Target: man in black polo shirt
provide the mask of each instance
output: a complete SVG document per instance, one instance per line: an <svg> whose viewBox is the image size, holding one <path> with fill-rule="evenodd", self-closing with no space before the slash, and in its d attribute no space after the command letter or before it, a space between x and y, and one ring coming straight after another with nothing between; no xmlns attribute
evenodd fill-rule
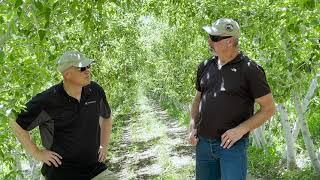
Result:
<svg viewBox="0 0 320 180"><path fill-rule="evenodd" d="M29 153L36 159L43 162L42 173L48 180L59 180L70 179L79 180L100 179L115 179L111 172L107 170L106 166L103 162L106 158L107 149L112 126L111 113L104 91L98 84L90 80L90 66L93 60L88 59L82 54L76 51L68 51L59 58L58 65L58 69L61 73L63 77L63 81L36 95L26 105L26 109L19 114L16 120L11 122L11 126L18 139L26 150ZM38 126L39 127L42 143L45 149L39 149L32 141L28 132Z"/></svg>
<svg viewBox="0 0 320 180"><path fill-rule="evenodd" d="M210 26L205 26L204 30L209 34L208 43L215 55L199 65L197 73L196 90L196 94L192 104L190 127L189 141L192 145L196 145L196 178L202 180L213 179L234 180L245 180L247 171L247 156L246 152L248 144L248 135L250 131L260 126L272 116L276 110L272 96L263 68L239 51L239 47L238 43L240 35L240 29L238 23L231 19L223 18L217 20ZM260 106L258 111L254 114L254 103L257 102Z"/></svg>

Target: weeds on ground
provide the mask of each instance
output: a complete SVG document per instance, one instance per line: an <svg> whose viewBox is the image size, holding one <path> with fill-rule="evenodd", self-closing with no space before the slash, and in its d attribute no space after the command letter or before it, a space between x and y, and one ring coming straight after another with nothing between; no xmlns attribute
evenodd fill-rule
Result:
<svg viewBox="0 0 320 180"><path fill-rule="evenodd" d="M287 170L285 165L281 164L281 155L276 151L274 147L268 147L265 152L263 149L252 146L248 148L248 165L249 173L258 178L264 179L268 179L295 180L313 180L320 179L320 177L316 175L315 171L314 171L310 165L302 169L292 170Z"/></svg>

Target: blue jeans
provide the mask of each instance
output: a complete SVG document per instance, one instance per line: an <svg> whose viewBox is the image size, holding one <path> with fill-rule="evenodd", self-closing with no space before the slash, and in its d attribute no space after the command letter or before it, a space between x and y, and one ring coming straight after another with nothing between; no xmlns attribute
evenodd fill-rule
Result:
<svg viewBox="0 0 320 180"><path fill-rule="evenodd" d="M196 180L216 180L220 179L225 180L245 180L247 172L247 156L248 138L243 138L239 140L229 149L225 149L220 146L221 142L220 138L218 139L208 139L203 137L199 137L199 141L196 147Z"/></svg>

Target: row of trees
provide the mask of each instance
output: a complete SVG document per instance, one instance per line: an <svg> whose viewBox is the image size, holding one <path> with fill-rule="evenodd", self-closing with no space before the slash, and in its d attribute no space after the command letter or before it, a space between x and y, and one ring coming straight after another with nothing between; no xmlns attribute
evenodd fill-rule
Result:
<svg viewBox="0 0 320 180"><path fill-rule="evenodd" d="M149 25L150 29L145 29L147 34L158 33L157 39L149 43L145 49L148 51L149 59L145 72L147 72L149 92L153 92L161 101L169 101L175 107L186 113L195 91L194 87L195 73L198 63L209 57L210 53L207 49L207 36L200 27L222 17L229 17L237 19L242 29L242 35L240 39L241 49L265 68L278 108L278 114L266 125L254 131L253 136L253 143L266 150L270 147L283 156L283 161L287 161L287 168L291 170L298 167L296 158L297 148L299 154L307 154L317 175L320 175L320 163L317 153L317 145L319 145L319 112L319 88L317 84L320 74L319 60L320 56L319 2L309 0L301 1L288 0L284 1L251 1L251 2L229 0L217 3L209 1L186 1L175 3L158 2L156 7L160 7L154 13L155 18ZM188 121L185 116L181 116L183 121ZM161 17L156 15L161 13ZM298 135L300 131L302 136Z"/></svg>
<svg viewBox="0 0 320 180"><path fill-rule="evenodd" d="M130 106L135 97L137 80L135 73L138 68L141 54L140 45L137 40L139 35L138 28L136 24L140 16L135 11L136 6L130 6L125 2L89 1L27 0L6 0L0 2L0 61L1 65L0 78L0 151L0 179L15 179L24 169L21 163L28 161L32 169L36 162L26 155L8 127L9 116L13 118L24 106L27 100L37 93L62 80L56 69L56 60L65 50L77 49L98 62L93 66L93 78L104 87L113 110L113 114L116 115L130 112ZM23 175L26 180L38 177L39 173L34 169L34 174ZM32 134L39 144L39 133L35 130Z"/></svg>
<svg viewBox="0 0 320 180"><path fill-rule="evenodd" d="M2 65L0 73L0 179L16 177L23 158L32 161L26 156L8 128L8 120L23 108L25 102L38 92L60 81L60 77L55 68L56 59L66 50L78 49L98 62L93 69L94 79L104 86L112 106L114 115L130 113L138 85L144 87L149 94L181 110L181 120L188 122L185 114L194 94L194 82L197 65L203 60L210 56L207 46L207 35L201 27L221 17L235 18L240 24L242 31L240 42L242 50L265 68L275 98L279 106L280 115L254 134L256 145L265 134L272 133L264 139L265 146L272 146L278 152L283 154L286 147L289 167L295 167L294 161L295 153L302 153L307 148L315 168L318 168L318 160L311 154L315 152L312 146L317 147L320 139L320 130L318 126L320 117L319 104L319 90L311 83L313 91L307 94L312 79L316 82L319 71L320 46L319 42L320 32L319 3L314 0L291 0L277 1L269 0L259 1L227 0L219 2L207 0L200 1L192 0L170 1L171 0L117 1L98 0L94 1L22 0L5 0L0 2L0 61ZM290 129L296 121L301 128L306 144L312 140L313 145L306 147L295 129ZM308 127L312 137L306 131ZM34 133L35 139L39 134ZM286 133L282 132L283 126Z"/></svg>

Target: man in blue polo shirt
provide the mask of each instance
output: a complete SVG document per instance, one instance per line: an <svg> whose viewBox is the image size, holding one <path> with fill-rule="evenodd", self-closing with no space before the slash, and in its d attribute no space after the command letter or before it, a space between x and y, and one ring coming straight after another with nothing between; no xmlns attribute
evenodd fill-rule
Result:
<svg viewBox="0 0 320 180"><path fill-rule="evenodd" d="M237 22L231 19L223 18L217 20L210 26L205 26L204 30L209 34L208 43L212 51L215 55L199 65L197 73L196 88L196 94L192 104L190 126L189 142L193 145L196 145L196 179L205 180L213 180L217 179L228 180L245 180L247 172L247 156L246 152L248 144L248 135L250 131L260 126L274 114L275 110L274 101L263 68L243 54L239 49L240 28ZM255 101L260 107L258 111L254 113L254 105Z"/></svg>
<svg viewBox="0 0 320 180"><path fill-rule="evenodd" d="M58 61L58 69L61 73L63 77L63 81L36 95L26 105L26 109L21 112L15 121L11 121L10 125L18 139L26 150L29 153L36 159L43 162L42 173L48 180L56 180L73 179L78 180L101 179L115 179L114 175L109 171L103 162L106 158L107 149L112 126L111 111L103 89L96 83L90 80L90 65L94 62L77 51L68 51L61 56ZM38 126L39 126L43 149L38 148L32 141L28 132Z"/></svg>

